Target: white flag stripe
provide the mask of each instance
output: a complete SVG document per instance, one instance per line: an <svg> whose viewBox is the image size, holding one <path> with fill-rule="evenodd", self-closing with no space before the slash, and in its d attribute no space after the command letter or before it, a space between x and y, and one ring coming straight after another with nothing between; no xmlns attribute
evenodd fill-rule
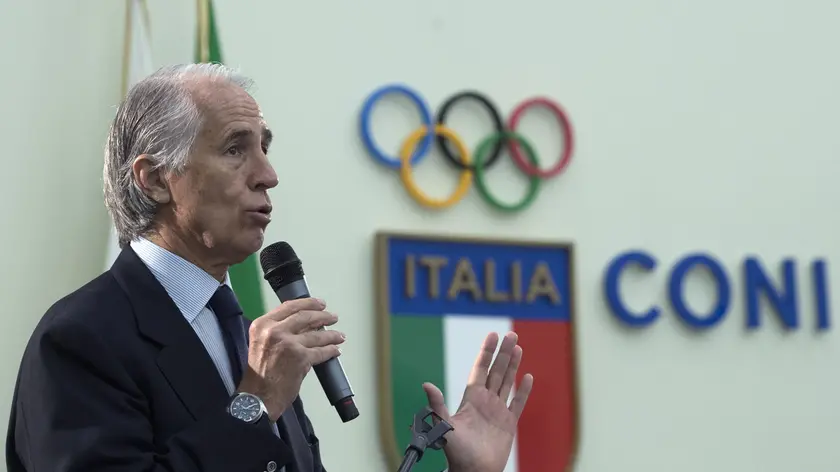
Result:
<svg viewBox="0 0 840 472"><path fill-rule="evenodd" d="M447 407L450 412L454 414L461 402L468 378L478 353L478 347L482 345L485 338L490 332L495 332L502 336L512 330L512 319L496 316L485 316L446 314L444 318L443 328L444 346L444 364L445 396ZM517 450L515 440L513 449L504 472L517 472Z"/></svg>
<svg viewBox="0 0 840 472"><path fill-rule="evenodd" d="M124 59L126 68L124 89L127 90L140 80L153 72L149 25L147 21L148 16L146 10L145 0L127 0L128 15L126 40L128 43L126 49L128 55ZM115 228L111 226L105 264L105 269L110 268L120 251Z"/></svg>

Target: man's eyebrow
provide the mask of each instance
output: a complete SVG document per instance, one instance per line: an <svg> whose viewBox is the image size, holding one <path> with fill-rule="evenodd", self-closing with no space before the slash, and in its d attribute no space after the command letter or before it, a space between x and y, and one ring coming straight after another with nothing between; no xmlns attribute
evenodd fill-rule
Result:
<svg viewBox="0 0 840 472"><path fill-rule="evenodd" d="M273 139L273 133L269 128L265 127L262 130L262 140L263 144L267 147L270 146L271 143Z"/></svg>
<svg viewBox="0 0 840 472"><path fill-rule="evenodd" d="M224 143L228 143L229 142L243 139L253 135L253 131L246 129L238 129L232 131L225 135Z"/></svg>
<svg viewBox="0 0 840 472"><path fill-rule="evenodd" d="M250 137L254 134L251 130L247 129L240 129L232 131L225 136L224 143L245 139ZM273 139L273 133L269 128L264 127L261 131L261 136L262 142L265 146L269 146Z"/></svg>

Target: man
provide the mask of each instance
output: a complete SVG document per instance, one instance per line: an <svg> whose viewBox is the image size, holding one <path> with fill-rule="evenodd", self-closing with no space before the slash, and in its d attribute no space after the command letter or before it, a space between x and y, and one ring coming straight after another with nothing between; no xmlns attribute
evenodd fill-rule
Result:
<svg viewBox="0 0 840 472"><path fill-rule="evenodd" d="M335 330L316 330L338 322L321 299L287 301L247 326L229 283L227 269L260 249L272 210L267 191L277 185L277 177L267 157L272 138L256 102L247 92L249 81L220 65L201 64L165 68L134 86L118 110L108 136L104 169L105 202L117 229L122 251L111 269L52 306L38 324L25 351L15 390L7 439L7 464L9 472L214 471L323 472L318 440L298 394L302 380L312 366L338 355L344 336ZM502 472L511 449L516 424L534 380L526 375L509 407L507 401L522 354L514 333L507 334L491 367L498 336L490 334L481 349L460 409L450 417L439 389L431 384L424 385L431 407L454 425L445 451L451 472Z"/></svg>

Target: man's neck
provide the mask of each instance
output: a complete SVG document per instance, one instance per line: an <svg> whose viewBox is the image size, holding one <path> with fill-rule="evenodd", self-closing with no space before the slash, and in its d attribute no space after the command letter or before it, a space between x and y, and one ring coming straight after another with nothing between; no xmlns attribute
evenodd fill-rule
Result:
<svg viewBox="0 0 840 472"><path fill-rule="evenodd" d="M182 237L172 232L162 231L158 231L147 236L147 239L162 248L184 259L202 269L220 282L224 282L229 266L226 264L213 261L207 255L208 251L206 247L198 248L196 242L187 238Z"/></svg>

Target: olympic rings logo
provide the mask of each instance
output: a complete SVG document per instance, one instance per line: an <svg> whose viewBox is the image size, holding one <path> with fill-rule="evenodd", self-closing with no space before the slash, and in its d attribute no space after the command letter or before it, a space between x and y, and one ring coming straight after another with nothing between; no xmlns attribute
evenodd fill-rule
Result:
<svg viewBox="0 0 840 472"><path fill-rule="evenodd" d="M361 137L367 152L379 163L398 170L403 184L410 196L422 205L430 208L441 209L453 206L465 197L474 180L479 193L488 204L501 211L518 212L528 207L535 201L542 180L558 176L569 165L573 151L573 132L569 118L561 106L553 100L544 97L530 98L515 106L506 124L494 103L487 96L475 91L464 91L454 94L444 102L438 111L434 121L430 109L421 95L407 86L393 84L378 88L365 99L360 115ZM402 145L398 156L390 156L383 152L375 142L371 130L371 115L375 104L387 94L403 95L410 99L420 112L422 125L407 136ZM541 169L538 156L530 142L517 132L517 126L526 111L535 106L545 107L554 115L560 126L565 142L558 163L550 169ZM428 153L433 141L447 160L461 170L456 190L449 197L441 199L431 198L419 189L412 176L412 168L420 163ZM463 141L454 130L446 126L445 121L447 115L454 105L465 99L475 100L485 108L494 122L494 132L481 140L472 156ZM485 182L485 172L497 161L506 145L517 167L530 178L527 193L518 203L503 203L490 192ZM454 144L455 152L450 149L449 143Z"/></svg>

